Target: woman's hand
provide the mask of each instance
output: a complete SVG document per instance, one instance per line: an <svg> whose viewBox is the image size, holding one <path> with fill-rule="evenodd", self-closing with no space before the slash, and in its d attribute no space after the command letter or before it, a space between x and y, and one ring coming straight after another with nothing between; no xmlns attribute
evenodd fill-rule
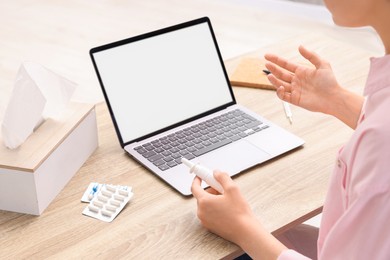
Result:
<svg viewBox="0 0 390 260"><path fill-rule="evenodd" d="M329 103L341 88L337 82L330 65L328 62L322 59L316 54L308 50L300 45L299 50L300 54L314 65L314 67L310 67L290 62L276 55L270 54L265 54L265 59L269 61L266 65L267 69L272 73L267 77L270 81L277 89L277 94L279 98L283 100L311 111L320 112L330 114L330 105Z"/></svg>
<svg viewBox="0 0 390 260"><path fill-rule="evenodd" d="M233 181L228 174L217 171L214 171L214 178L223 186L224 193L220 194L212 188L205 190L201 187L201 179L195 176L191 189L193 194L197 201L198 209L197 214L203 226L212 232L238 245L254 259L276 259L286 247L268 232L256 218L244 197L242 195L238 186Z"/></svg>
<svg viewBox="0 0 390 260"><path fill-rule="evenodd" d="M237 185L233 181L228 174L217 171L214 171L214 178L220 183L224 190L224 194L220 194L212 188L205 190L201 187L201 180L199 177L195 177L191 189L194 196L197 200L198 209L197 214L203 226L212 232L233 242L237 243L237 239L242 227L251 218L255 218L248 204L242 195Z"/></svg>
<svg viewBox="0 0 390 260"><path fill-rule="evenodd" d="M269 61L266 64L267 69L272 73L268 75L269 81L276 87L278 97L283 100L311 111L325 113L336 117L352 128L356 127L363 103L364 98L349 91L343 88L338 84L331 67L329 63L321 58L315 53L308 50L300 45L299 50L300 54L314 66L310 67L290 62L274 54L266 54L265 59Z"/></svg>

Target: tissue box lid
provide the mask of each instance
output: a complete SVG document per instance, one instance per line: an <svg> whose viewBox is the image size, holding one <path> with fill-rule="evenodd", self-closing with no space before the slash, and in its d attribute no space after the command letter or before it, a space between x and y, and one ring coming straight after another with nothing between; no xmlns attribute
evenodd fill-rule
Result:
<svg viewBox="0 0 390 260"><path fill-rule="evenodd" d="M61 117L55 120L49 118L33 132L21 146L13 150L7 148L4 144L0 135L0 168L25 171L30 172L34 172L44 161L68 136L95 107L93 104L77 103L70 103L68 107Z"/></svg>

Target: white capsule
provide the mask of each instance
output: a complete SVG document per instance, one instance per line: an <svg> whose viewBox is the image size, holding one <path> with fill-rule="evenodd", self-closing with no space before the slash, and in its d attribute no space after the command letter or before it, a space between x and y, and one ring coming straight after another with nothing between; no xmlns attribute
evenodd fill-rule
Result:
<svg viewBox="0 0 390 260"><path fill-rule="evenodd" d="M120 206L120 202L116 200L110 200L110 204L115 206L118 207Z"/></svg>
<svg viewBox="0 0 390 260"><path fill-rule="evenodd" d="M110 191L105 190L101 190L101 193L105 196L109 198L111 198L112 194Z"/></svg>
<svg viewBox="0 0 390 260"><path fill-rule="evenodd" d="M106 205L105 208L110 211L115 212L116 212L117 207L109 205Z"/></svg>
<svg viewBox="0 0 390 260"><path fill-rule="evenodd" d="M128 191L119 189L118 192L119 194L124 196L127 197L128 197L129 193Z"/></svg>
<svg viewBox="0 0 390 260"><path fill-rule="evenodd" d="M112 192L113 193L117 192L116 191L116 188L114 186L110 185L107 185L105 186L107 190Z"/></svg>
<svg viewBox="0 0 390 260"><path fill-rule="evenodd" d="M100 212L99 211L99 208L96 207L92 205L89 205L88 207L90 211L92 211L96 213Z"/></svg>
<svg viewBox="0 0 390 260"><path fill-rule="evenodd" d="M103 207L103 203L100 202L96 200L95 200L91 203L93 203L93 205L98 207L101 208Z"/></svg>
<svg viewBox="0 0 390 260"><path fill-rule="evenodd" d="M101 201L105 203L109 200L105 197L100 195L97 196L97 197L99 201Z"/></svg>
<svg viewBox="0 0 390 260"><path fill-rule="evenodd" d="M112 215L111 213L105 210L103 210L101 211L102 215L109 217L113 216Z"/></svg>
<svg viewBox="0 0 390 260"><path fill-rule="evenodd" d="M114 199L117 200L122 201L123 202L125 198L123 196L119 195L114 195Z"/></svg>

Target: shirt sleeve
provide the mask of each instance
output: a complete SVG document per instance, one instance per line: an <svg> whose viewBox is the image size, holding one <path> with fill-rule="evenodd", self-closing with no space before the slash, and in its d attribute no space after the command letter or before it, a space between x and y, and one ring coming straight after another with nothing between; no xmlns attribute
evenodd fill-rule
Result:
<svg viewBox="0 0 390 260"><path fill-rule="evenodd" d="M284 250L279 256L277 260L308 260L311 259L293 250L289 249L285 250Z"/></svg>
<svg viewBox="0 0 390 260"><path fill-rule="evenodd" d="M360 110L360 114L358 120L358 124L359 124L364 120L365 114L365 108L367 100L367 98L364 98L364 99L361 111Z"/></svg>

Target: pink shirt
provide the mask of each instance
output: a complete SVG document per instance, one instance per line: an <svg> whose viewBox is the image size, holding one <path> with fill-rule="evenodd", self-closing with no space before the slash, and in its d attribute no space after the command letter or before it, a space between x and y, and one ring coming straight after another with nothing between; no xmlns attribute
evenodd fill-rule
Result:
<svg viewBox="0 0 390 260"><path fill-rule="evenodd" d="M318 259L390 259L390 55L384 57L371 59L371 65L364 93L367 98L359 123L354 133L349 141L339 152L324 206L318 242ZM292 250L285 250L278 259L305 259L305 257Z"/></svg>

